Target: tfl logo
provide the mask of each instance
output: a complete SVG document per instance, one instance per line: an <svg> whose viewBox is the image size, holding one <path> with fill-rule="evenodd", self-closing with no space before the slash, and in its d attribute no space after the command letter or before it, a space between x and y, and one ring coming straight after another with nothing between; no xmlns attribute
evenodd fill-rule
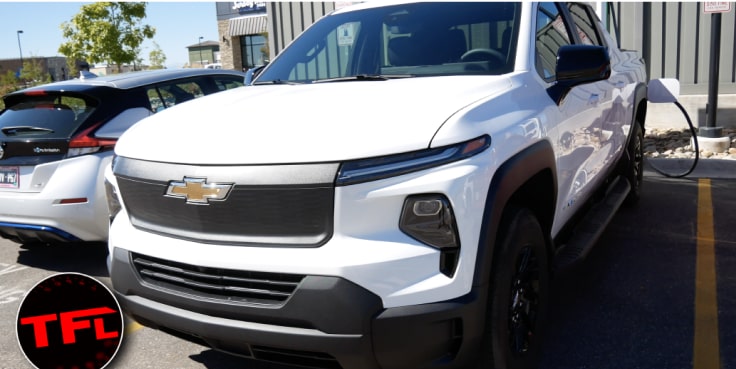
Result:
<svg viewBox="0 0 736 369"><path fill-rule="evenodd" d="M77 368L101 369L109 363L117 352L122 340L123 330L123 319L120 307L111 292L98 281L85 275L73 273L65 273L52 276L40 282L26 295L19 309L17 323L17 337L22 350L30 362L38 369Z"/></svg>

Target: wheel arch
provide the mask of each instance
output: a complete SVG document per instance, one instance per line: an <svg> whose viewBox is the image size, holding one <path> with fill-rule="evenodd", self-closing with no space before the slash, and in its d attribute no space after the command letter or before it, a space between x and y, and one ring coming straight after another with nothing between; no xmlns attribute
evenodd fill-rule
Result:
<svg viewBox="0 0 736 369"><path fill-rule="evenodd" d="M627 135L627 140L626 144L627 148L631 138L633 131L634 124L641 124L642 129L645 129L645 124L647 112L648 104L647 93L648 95L648 88L646 84L641 82L636 85L634 95L634 105L632 117L631 126Z"/></svg>
<svg viewBox="0 0 736 369"><path fill-rule="evenodd" d="M487 284L490 280L497 242L505 211L510 207L526 207L535 213L547 237L549 236L554 218L554 212L557 196L556 164L554 152L550 141L540 141L525 149L502 164L493 176L486 199L483 221L478 247L473 284L477 286Z"/></svg>

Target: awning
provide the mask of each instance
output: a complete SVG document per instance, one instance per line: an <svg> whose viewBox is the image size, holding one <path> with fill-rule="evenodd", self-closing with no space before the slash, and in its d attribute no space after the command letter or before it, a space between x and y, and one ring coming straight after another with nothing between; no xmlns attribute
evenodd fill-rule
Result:
<svg viewBox="0 0 736 369"><path fill-rule="evenodd" d="M266 32L267 32L267 16L263 15L264 16L252 16L230 19L229 22L229 37L260 34Z"/></svg>

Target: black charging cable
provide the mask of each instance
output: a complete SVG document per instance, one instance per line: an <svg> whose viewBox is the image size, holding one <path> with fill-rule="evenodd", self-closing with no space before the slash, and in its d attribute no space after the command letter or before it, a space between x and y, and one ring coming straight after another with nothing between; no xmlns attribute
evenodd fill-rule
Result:
<svg viewBox="0 0 736 369"><path fill-rule="evenodd" d="M696 166L699 160L699 145L697 137L697 132L687 112L683 106L678 101L674 101L674 104L678 107L685 117L689 126L695 151L695 157L690 168L683 173L675 174L668 173L652 165L651 161L648 161L649 165L658 173L666 177L671 178L681 178L686 176L692 173Z"/></svg>

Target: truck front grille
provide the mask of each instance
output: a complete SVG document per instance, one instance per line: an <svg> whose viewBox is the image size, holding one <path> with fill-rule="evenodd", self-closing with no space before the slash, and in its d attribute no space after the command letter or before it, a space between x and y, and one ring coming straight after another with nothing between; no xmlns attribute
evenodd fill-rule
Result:
<svg viewBox="0 0 736 369"><path fill-rule="evenodd" d="M254 304L272 306L282 305L294 292L305 276L292 274L256 272L204 267L170 261L139 254L132 254L131 258L136 271L142 281L151 285L189 295L193 295L199 298L211 299L233 303Z"/></svg>
<svg viewBox="0 0 736 369"><path fill-rule="evenodd" d="M334 186L337 164L254 166L198 166L151 162L122 158L117 158L114 168L120 194L132 224L136 228L159 234L198 242L250 246L293 247L317 247L327 242L333 233ZM169 185L185 178L196 178L210 183L227 183L232 188L225 199L197 204L192 204L185 199L166 195Z"/></svg>

